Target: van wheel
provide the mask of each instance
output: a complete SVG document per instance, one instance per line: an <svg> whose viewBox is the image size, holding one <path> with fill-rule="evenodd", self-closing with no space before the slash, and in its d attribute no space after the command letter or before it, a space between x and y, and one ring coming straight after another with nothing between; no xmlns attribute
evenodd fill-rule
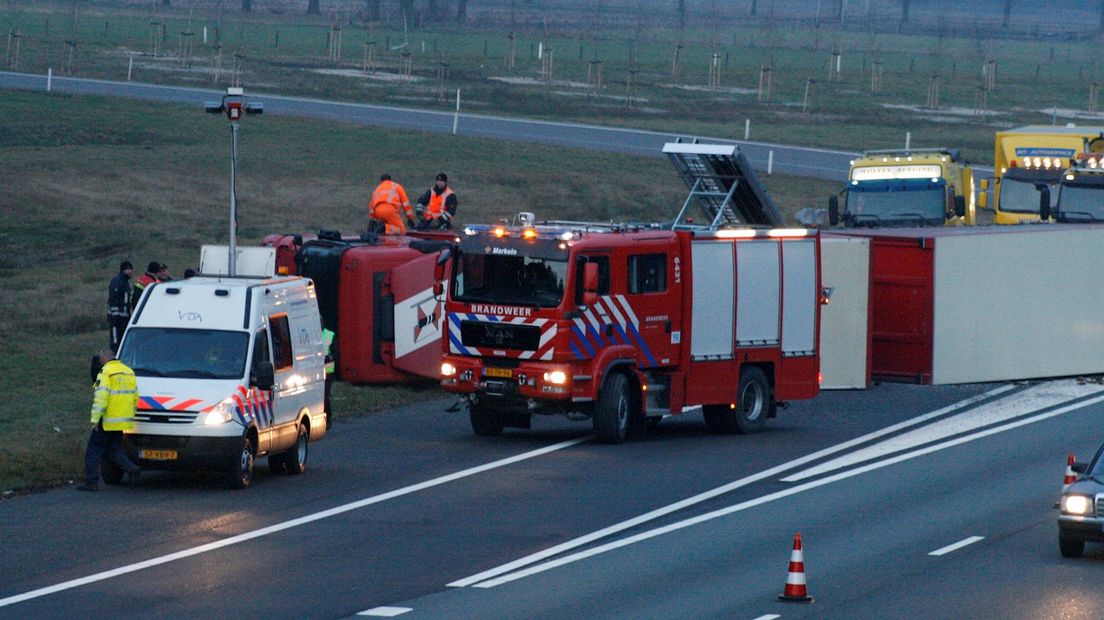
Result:
<svg viewBox="0 0 1104 620"><path fill-rule="evenodd" d="M741 370L740 380L735 408L728 405L708 405L703 407L703 414L707 428L712 432L729 434L738 432L748 434L762 431L765 427L772 403L769 382L761 369L754 366L744 366Z"/></svg>
<svg viewBox="0 0 1104 620"><path fill-rule="evenodd" d="M100 472L105 484L110 485L120 485L124 475L124 470L116 464L105 459L106 460L101 461Z"/></svg>
<svg viewBox="0 0 1104 620"><path fill-rule="evenodd" d="M505 426L503 418L500 412L492 410L476 402L471 402L468 407L471 426L475 434L481 436L494 436L501 435Z"/></svg>
<svg viewBox="0 0 1104 620"><path fill-rule="evenodd" d="M606 443L620 443L626 438L629 428L631 399L628 388L628 382L623 374L614 373L607 380L599 395L593 414L593 428L599 442Z"/></svg>
<svg viewBox="0 0 1104 620"><path fill-rule="evenodd" d="M283 459L285 471L288 475L299 475L306 471L307 463L309 440L309 429L306 424L300 424L298 428L296 442L292 448L283 454Z"/></svg>
<svg viewBox="0 0 1104 620"><path fill-rule="evenodd" d="M228 482L230 487L236 489L244 489L250 486L252 480L254 467L254 448L248 437L241 437L241 445L235 460L231 463L228 475Z"/></svg>

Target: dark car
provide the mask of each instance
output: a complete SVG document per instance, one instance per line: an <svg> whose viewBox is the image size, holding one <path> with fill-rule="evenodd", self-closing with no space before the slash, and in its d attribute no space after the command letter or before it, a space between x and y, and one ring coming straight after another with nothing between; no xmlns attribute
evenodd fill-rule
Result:
<svg viewBox="0 0 1104 620"><path fill-rule="evenodd" d="M1104 445L1102 445L1088 465L1084 463L1073 463L1072 468L1078 477L1061 496L1060 501L1061 514L1058 519L1060 553L1065 557L1078 557L1082 555L1086 542L1104 542L1104 456Z"/></svg>

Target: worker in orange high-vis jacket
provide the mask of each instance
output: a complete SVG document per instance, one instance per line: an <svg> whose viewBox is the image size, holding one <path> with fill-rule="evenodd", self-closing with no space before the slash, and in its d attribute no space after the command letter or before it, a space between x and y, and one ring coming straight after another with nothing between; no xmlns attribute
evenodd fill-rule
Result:
<svg viewBox="0 0 1104 620"><path fill-rule="evenodd" d="M451 228L451 220L456 214L458 206L458 200L456 195L448 186L448 176L443 172L436 175L435 184L420 197L415 210L419 217L418 229L446 229Z"/></svg>
<svg viewBox="0 0 1104 620"><path fill-rule="evenodd" d="M414 227L414 213L404 188L392 180L390 175L385 174L381 176L381 182L374 191L371 198L369 209L369 216L371 220L377 220L384 223L384 234L405 234L406 228L399 210L401 210L409 226Z"/></svg>

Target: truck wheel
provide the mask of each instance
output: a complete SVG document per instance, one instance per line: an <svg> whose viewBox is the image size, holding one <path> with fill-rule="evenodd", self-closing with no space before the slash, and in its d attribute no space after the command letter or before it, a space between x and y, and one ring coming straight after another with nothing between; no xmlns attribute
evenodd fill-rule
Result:
<svg viewBox="0 0 1104 620"><path fill-rule="evenodd" d="M105 484L110 485L119 485L123 479L124 473L123 469L116 464L105 459L106 460L101 461L100 472Z"/></svg>
<svg viewBox="0 0 1104 620"><path fill-rule="evenodd" d="M741 370L741 375L735 419L736 424L740 433L748 434L762 431L765 427L772 401L769 381L761 369L754 366L746 366Z"/></svg>
<svg viewBox="0 0 1104 620"><path fill-rule="evenodd" d="M707 428L712 432L729 434L738 432L743 433L755 433L764 429L772 402L769 383L762 370L754 366L744 366L741 371L736 407L734 408L728 405L708 405L703 407L703 414Z"/></svg>
<svg viewBox="0 0 1104 620"><path fill-rule="evenodd" d="M479 436L496 436L502 434L504 427L504 422L503 417L500 412L492 410L476 402L469 403L469 416L472 428L475 434Z"/></svg>
<svg viewBox="0 0 1104 620"><path fill-rule="evenodd" d="M1069 558L1081 557L1084 550L1084 540L1075 538L1071 535L1067 534L1065 530L1060 528L1059 531L1059 545L1061 556Z"/></svg>
<svg viewBox="0 0 1104 620"><path fill-rule="evenodd" d="M248 487L252 481L254 465L254 449L252 444L248 437L242 437L239 451L233 462L230 465L230 469L228 473L228 482L230 487L236 489L244 489Z"/></svg>
<svg viewBox="0 0 1104 620"><path fill-rule="evenodd" d="M631 399L628 388L628 383L624 375L619 373L613 373L607 380L599 395L593 414L593 428L598 440L603 443L620 443L626 438L629 428Z"/></svg>

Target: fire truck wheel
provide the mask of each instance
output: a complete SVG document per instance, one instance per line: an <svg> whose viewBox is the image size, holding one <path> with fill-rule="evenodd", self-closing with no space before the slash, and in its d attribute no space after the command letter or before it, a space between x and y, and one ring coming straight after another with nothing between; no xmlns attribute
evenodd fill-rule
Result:
<svg viewBox="0 0 1104 620"><path fill-rule="evenodd" d="M761 431L765 426L771 404L770 389L769 382L760 368L753 366L746 366L742 369L738 393L739 402L734 407L729 405L709 405L702 407L706 426L710 431L720 433L753 433Z"/></svg>
<svg viewBox="0 0 1104 620"><path fill-rule="evenodd" d="M754 433L762 431L765 427L772 399L769 382L760 368L753 366L746 366L742 369L739 390L739 400L735 412L735 422L740 433Z"/></svg>
<svg viewBox="0 0 1104 620"><path fill-rule="evenodd" d="M475 434L481 436L496 436L502 434L504 426L504 421L500 412L489 409L477 403L469 403L469 416L472 428Z"/></svg>
<svg viewBox="0 0 1104 620"><path fill-rule="evenodd" d="M630 396L626 377L619 373L614 373L608 377L601 391L593 413L593 427L598 440L603 443L620 443L626 438L629 429L630 413Z"/></svg>

